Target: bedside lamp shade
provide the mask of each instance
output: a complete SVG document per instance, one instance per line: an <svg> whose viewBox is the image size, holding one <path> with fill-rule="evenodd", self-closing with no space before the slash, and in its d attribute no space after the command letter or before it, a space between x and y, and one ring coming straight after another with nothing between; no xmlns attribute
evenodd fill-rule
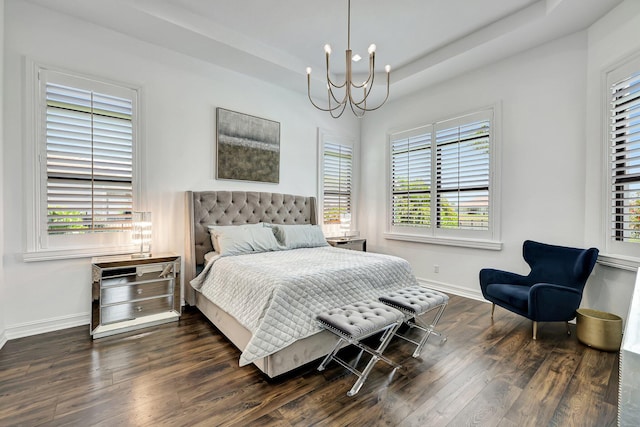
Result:
<svg viewBox="0 0 640 427"><path fill-rule="evenodd" d="M151 243L152 229L151 212L133 212L132 231L132 242L138 247L139 252L132 254L132 258L143 258L151 256Z"/></svg>
<svg viewBox="0 0 640 427"><path fill-rule="evenodd" d="M344 213L340 214L340 229L343 230L344 237L346 237L350 234L351 226L351 214L349 213Z"/></svg>

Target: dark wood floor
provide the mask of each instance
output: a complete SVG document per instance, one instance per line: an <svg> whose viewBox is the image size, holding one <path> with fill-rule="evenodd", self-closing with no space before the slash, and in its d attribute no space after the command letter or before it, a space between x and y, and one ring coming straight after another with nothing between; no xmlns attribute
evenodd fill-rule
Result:
<svg viewBox="0 0 640 427"><path fill-rule="evenodd" d="M9 341L0 352L0 426L71 425L75 426L176 425L267 425L290 426L328 425L451 426L612 426L616 424L618 376L618 356L584 347L573 336L567 337L563 324L540 324L538 341L531 341L530 322L498 308L493 323L490 318L488 304L453 296L438 328L448 333L448 342L429 341L421 359L413 359L408 344L395 340L385 353L404 365L389 382L390 368L382 362L378 364L357 396L350 398L345 395L356 378L334 363L322 374L310 366L287 378L269 381L252 366L238 368L239 352L195 309L186 310L179 322L93 341L89 338L87 326Z"/></svg>

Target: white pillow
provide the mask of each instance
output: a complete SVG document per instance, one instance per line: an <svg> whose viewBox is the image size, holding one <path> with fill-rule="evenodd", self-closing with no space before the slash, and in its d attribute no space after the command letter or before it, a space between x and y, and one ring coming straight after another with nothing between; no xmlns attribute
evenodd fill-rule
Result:
<svg viewBox="0 0 640 427"><path fill-rule="evenodd" d="M245 227L241 226L237 227L232 226L230 227L218 227L211 229L211 234L217 240L218 248L218 252L221 256L228 255L235 255L258 252L274 251L280 249L277 241L271 229L264 227Z"/></svg>
<svg viewBox="0 0 640 427"><path fill-rule="evenodd" d="M210 225L207 227L211 236L212 245L215 252L220 253L219 246L216 238L214 234L214 230L222 231L229 228L248 228L257 227L262 228L264 227L263 223L256 223L252 224L232 225L224 226Z"/></svg>
<svg viewBox="0 0 640 427"><path fill-rule="evenodd" d="M219 255L217 252L213 251L212 252L208 252L204 254L205 264L206 264L213 258L219 256Z"/></svg>
<svg viewBox="0 0 640 427"><path fill-rule="evenodd" d="M306 248L328 246L324 235L320 226L307 224L305 225L292 225L270 224L269 226L273 229L273 233L280 244L287 249Z"/></svg>

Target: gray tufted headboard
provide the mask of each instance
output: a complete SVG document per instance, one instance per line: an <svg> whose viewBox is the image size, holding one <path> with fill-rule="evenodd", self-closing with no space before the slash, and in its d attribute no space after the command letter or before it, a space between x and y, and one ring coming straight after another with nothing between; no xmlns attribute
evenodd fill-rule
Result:
<svg viewBox="0 0 640 427"><path fill-rule="evenodd" d="M237 225L264 222L283 224L317 224L316 207L316 197L310 197L264 192L226 191L186 191L188 224L186 248L185 253L185 300L193 305L189 283L195 276L197 266L204 264L204 254L213 250L209 232L208 225Z"/></svg>

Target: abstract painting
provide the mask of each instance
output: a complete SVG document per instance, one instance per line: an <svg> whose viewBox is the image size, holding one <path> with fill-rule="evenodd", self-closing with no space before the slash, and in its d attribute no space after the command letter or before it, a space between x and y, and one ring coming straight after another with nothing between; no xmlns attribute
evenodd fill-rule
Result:
<svg viewBox="0 0 640 427"><path fill-rule="evenodd" d="M224 179L279 183L280 145L280 123L273 121L220 108L216 108L217 120L217 179Z"/></svg>

